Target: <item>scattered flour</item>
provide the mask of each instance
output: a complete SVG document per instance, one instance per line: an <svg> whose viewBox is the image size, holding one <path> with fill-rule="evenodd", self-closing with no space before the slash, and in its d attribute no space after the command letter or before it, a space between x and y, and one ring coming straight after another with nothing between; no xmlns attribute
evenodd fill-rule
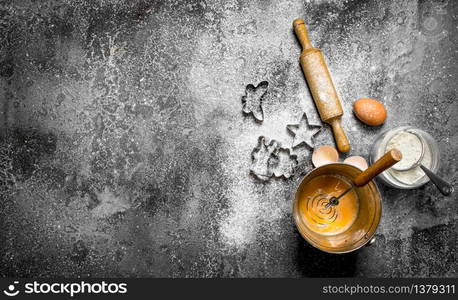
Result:
<svg viewBox="0 0 458 300"><path fill-rule="evenodd" d="M285 91L295 89L294 81L301 82L305 88L305 83L298 70L294 70L294 80L278 79L271 75L274 65L278 65L282 68L289 65L291 54L298 55L295 38L291 31L291 23L274 23L275 17L279 12L289 16L294 15L300 7L287 7L280 9L272 5L266 11L264 7L254 8L249 14L245 12L225 11L226 16L220 26L224 33L222 42L217 43L214 35L202 33L196 46L188 79L193 98L194 116L197 122L205 123L209 120L216 120L212 124L222 138L219 155L227 186L224 197L228 207L219 218L218 225L220 239L228 248L240 250L254 242L261 229L275 223L290 210L289 203L282 197L272 196L282 191L283 183L273 183L263 192L259 190L265 187L249 175L251 163L251 152L257 143L259 136L264 136L269 140L276 139L286 148L292 145L293 137L287 132L286 125L296 122L302 114L304 108L297 105L297 95L293 98L268 98L274 96L273 90L278 89L278 85L287 82L288 86L281 89ZM261 125L243 117L241 98L248 83L256 85L265 80L270 82L265 101L264 121ZM245 26L247 20L252 20L261 13L267 15L256 23ZM262 55L263 51L272 51L278 55ZM207 57L219 57L217 65ZM279 107L283 101L285 107ZM246 32L240 35L237 31ZM224 46L221 50L218 45Z"/></svg>
<svg viewBox="0 0 458 300"><path fill-rule="evenodd" d="M232 205L230 211L229 216L220 223L220 231L223 240L228 246L243 247L250 243L254 240L258 226L258 214L260 210L258 196L248 189L247 189L242 186L240 186L231 190L229 195L227 195L229 200Z"/></svg>

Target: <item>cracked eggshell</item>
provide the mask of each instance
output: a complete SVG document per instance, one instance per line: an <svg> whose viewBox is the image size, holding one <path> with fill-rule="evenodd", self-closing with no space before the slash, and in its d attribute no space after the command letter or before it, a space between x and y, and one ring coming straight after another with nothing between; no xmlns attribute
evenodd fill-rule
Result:
<svg viewBox="0 0 458 300"><path fill-rule="evenodd" d="M353 156L346 158L343 162L354 166L357 167L363 171L367 169L368 167L368 165L366 159L360 156Z"/></svg>
<svg viewBox="0 0 458 300"><path fill-rule="evenodd" d="M370 98L361 98L354 102L353 107L354 112L358 119L364 123L373 126L377 126L381 125L385 121L387 116L387 112L385 106L380 102L374 99Z"/></svg>
<svg viewBox="0 0 458 300"><path fill-rule="evenodd" d="M319 167L326 164L337 162L339 159L339 155L337 151L333 146L328 145L324 145L315 149L312 155L312 162L315 167Z"/></svg>

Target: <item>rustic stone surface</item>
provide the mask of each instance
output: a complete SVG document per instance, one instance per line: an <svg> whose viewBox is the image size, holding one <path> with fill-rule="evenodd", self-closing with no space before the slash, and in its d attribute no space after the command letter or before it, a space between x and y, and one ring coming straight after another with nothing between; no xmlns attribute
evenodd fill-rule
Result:
<svg viewBox="0 0 458 300"><path fill-rule="evenodd" d="M458 3L454 1L207 1L147 1L139 0L69 1L6 1L0 3L0 169L0 276L127 276L194 277L407 276L457 276L457 196L444 197L430 184L413 191L396 190L379 184L383 195L383 216L374 245L346 255L329 255L312 248L298 235L291 217L291 198L302 175L311 170L311 152L306 146L293 149L298 161L292 179L274 178L264 183L250 176L251 153L260 135L280 142L282 146L292 145L293 140L285 125L296 123L305 111L311 123L321 125L298 63L300 49L292 30L293 18L305 18L313 43L324 51L344 108L343 124L353 145L350 155L368 156L370 146L381 131L407 124L422 128L434 136L441 147L441 174L457 188L458 169L457 34ZM388 117L383 127L371 128L358 121L351 111L353 101L363 96L378 99L387 107ZM268 81L268 89L262 100L263 123L243 115L241 99L248 84ZM334 143L328 126L315 139L316 146Z"/></svg>

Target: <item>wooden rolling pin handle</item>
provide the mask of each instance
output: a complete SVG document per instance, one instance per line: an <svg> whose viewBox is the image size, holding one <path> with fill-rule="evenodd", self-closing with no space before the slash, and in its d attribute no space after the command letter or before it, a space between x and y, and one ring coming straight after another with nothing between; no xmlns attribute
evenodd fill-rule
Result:
<svg viewBox="0 0 458 300"><path fill-rule="evenodd" d="M337 147L340 152L344 152L344 153L349 151L351 147L350 148L350 143L341 125L341 121L339 117L327 122L332 126L332 128Z"/></svg>
<svg viewBox="0 0 458 300"><path fill-rule="evenodd" d="M294 30L303 50L309 49L313 48L313 47L309 39L307 31L304 20L299 18L299 19L294 20L293 25Z"/></svg>
<svg viewBox="0 0 458 300"><path fill-rule="evenodd" d="M355 178L354 183L358 188L365 185L368 183L375 177L398 162L402 159L402 155L400 151L396 149L392 149L386 153L367 169L361 173Z"/></svg>

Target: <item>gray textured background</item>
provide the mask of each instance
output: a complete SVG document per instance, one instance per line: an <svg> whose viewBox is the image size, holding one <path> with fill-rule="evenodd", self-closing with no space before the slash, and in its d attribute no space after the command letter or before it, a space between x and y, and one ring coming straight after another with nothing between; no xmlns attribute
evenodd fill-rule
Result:
<svg viewBox="0 0 458 300"><path fill-rule="evenodd" d="M297 147L298 163L293 179L273 179L264 183L249 175L250 155L260 135L279 141L285 147L290 147L293 139L285 125L297 123L304 110L314 124L320 124L298 63L300 48L291 29L293 18L305 17L313 43L324 51L345 108L343 122L353 146L351 154L367 156L377 133L408 123L430 132L441 146L442 174L457 187L458 106L456 102L457 84L458 3L454 1L138 1L121 0L71 1L0 1L0 125L1 131L0 276L87 276L234 277L367 276L457 276L457 196L444 197L430 184L411 192L382 187L384 210L375 245L347 255L328 255L312 248L298 235L291 218L291 197L302 175L311 169L309 148ZM370 128L357 121L351 111L352 102L360 97L373 97L385 103L390 115L382 128ZM242 113L241 99L247 85L270 82L264 102L265 120L261 125ZM333 143L328 127L316 137L316 145Z"/></svg>

